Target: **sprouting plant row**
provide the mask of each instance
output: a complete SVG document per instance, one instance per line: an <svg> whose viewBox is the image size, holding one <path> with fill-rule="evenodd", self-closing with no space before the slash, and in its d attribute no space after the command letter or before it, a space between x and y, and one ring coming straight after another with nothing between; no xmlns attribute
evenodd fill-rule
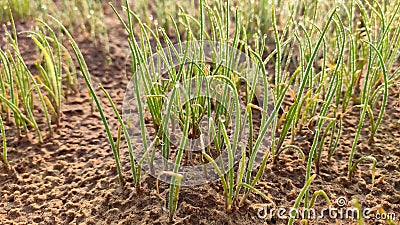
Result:
<svg viewBox="0 0 400 225"><path fill-rule="evenodd" d="M30 18L40 19L51 25L53 21L49 20L47 22L48 15L54 16L60 20L66 26L70 29L87 31L90 32L91 38L94 42L104 45L108 51L108 34L103 20L104 16L103 7L104 2L99 0L91 0L79 1L75 0L71 1L67 0L60 1L46 0L35 1L25 0L0 0L0 22L10 22L11 11L15 20L26 20Z"/></svg>
<svg viewBox="0 0 400 225"><path fill-rule="evenodd" d="M249 158L243 157L238 171L224 171L215 163L215 170L219 173L227 203L228 211L237 200L238 193L244 193L243 201L251 190L262 195L255 187L270 157L276 162L284 150L293 149L297 151L304 161L305 157L302 149L294 143L298 137L309 132L314 136L307 163L306 184L312 180L311 171L314 165L318 175L321 165L322 152L326 151L330 159L338 148L343 130L343 120L358 108L361 108L360 119L349 159L349 177L359 163L368 160L373 162L372 174L373 178L376 162L374 156L366 156L353 160L354 154L365 118L368 114L370 130L369 144L373 144L373 138L377 131L386 106L389 88L398 83L399 73L394 70L394 63L399 53L393 50L399 47L399 28L394 26L399 22L397 15L400 4L395 4L391 7L374 2L365 4L356 0L334 7L327 19L317 19L322 15L317 11L318 1L305 10L303 5L291 9L289 19L284 23L279 19L273 6L270 19L276 48L266 57L261 57L267 48L265 36L247 32L246 26L241 26L246 21L237 11L231 12L230 4L213 7L205 2L199 1L199 20L182 9L178 19L170 15L170 22L179 44L184 39L193 41L199 32L199 41L206 40L226 42L237 48L242 49L260 63L260 68L264 68L268 63L275 62L275 71L273 79L268 79L265 69L261 75L272 84L275 109L269 118L263 117L261 129L255 143L250 144L255 154L264 135L271 128L272 142L270 154L266 155L253 181L251 179L253 153ZM125 8L128 18L127 24L119 17L122 23L130 35L130 43L132 48L133 64L140 68L142 75L146 73L145 61L152 53L150 39L157 40L159 50L162 45L158 40L163 39L168 46L172 43L164 28L152 29L152 25L142 21L140 16L132 11L126 2ZM164 144L162 150L167 157L171 147L166 142L161 111L165 100L166 92L172 89L167 85L148 86L144 87L148 92L147 102L152 119L159 132L159 138ZM181 177L179 177L179 166L173 170L169 201L171 217L177 206ZM226 126L216 121L221 136L215 135L221 140L215 140L216 144L223 143L225 151L236 151L241 148L234 141L228 140L224 132ZM305 207L311 207L316 197L320 194L327 196L321 191L315 193L310 201L308 190L304 190L297 203L305 196ZM146 143L145 122L143 118L141 129L145 148L154 148L154 143ZM300 10L310 13L303 17L310 25L306 26L295 19ZM171 70L170 74L172 86L178 77L188 72ZM249 102L246 116L251 120L252 110L266 111ZM181 122L185 136L190 128L190 119L187 118ZM201 71L194 76L206 76L203 71L206 65L193 65ZM251 43L249 36L259 38L254 44L255 52L247 43ZM283 106L282 102L289 94L291 104ZM205 150L202 156L212 162L212 157ZM134 25L138 25L140 33L135 36ZM289 71L289 64L298 65L295 70ZM231 14L234 14L235 23L231 26ZM227 77L238 75L221 72ZM229 36L232 26L234 30L234 36ZM225 82L240 80L240 76ZM291 144L286 144L287 137L291 138ZM181 154L178 154L177 163L179 165ZM298 53L294 53L294 48L298 48ZM238 177L233 179L234 172ZM166 62L169 54L165 54ZM219 78L215 73L213 78ZM183 140L180 145L186 145ZM292 62L297 59L297 64ZM376 108L378 113L374 114Z"/></svg>
<svg viewBox="0 0 400 225"><path fill-rule="evenodd" d="M36 133L39 142L43 142L42 129L37 120L44 117L48 132L51 137L54 129L53 124L59 125L62 114L61 107L67 92L72 91L76 92L76 70L72 59L68 51L59 40L55 33L46 23L42 22L38 31L17 33L11 18L13 30L9 34L8 30L6 34L8 40L5 50L0 50L0 77L1 81L0 92L0 102L2 121L0 124L3 140L3 163L7 166L7 150L5 129L4 126L6 123L13 124L19 135L25 134L29 136L29 132L32 128ZM18 37L23 35L31 37L32 42L38 49L36 60L33 67L27 65L22 56L18 43Z"/></svg>

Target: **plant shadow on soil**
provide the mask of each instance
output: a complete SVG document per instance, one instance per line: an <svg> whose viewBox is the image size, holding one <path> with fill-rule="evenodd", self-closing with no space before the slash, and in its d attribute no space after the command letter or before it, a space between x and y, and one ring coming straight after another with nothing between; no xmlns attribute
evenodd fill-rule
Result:
<svg viewBox="0 0 400 225"><path fill-rule="evenodd" d="M143 193L137 194L133 186L130 171L129 157L126 147L122 150L122 163L127 183L122 188L119 183L112 153L99 116L97 112L91 113L90 100L82 78L79 78L80 84L79 93L68 97L63 106L63 114L62 123L52 138L47 138L43 144L38 144L32 139L18 136L11 124L7 124L8 151L11 170L0 169L0 220L2 224L148 224L269 224L286 224L287 220L280 219L276 221L258 219L256 204L266 203L259 196L251 195L243 207L229 214L225 212L222 186L218 181L195 187L182 187L178 207L173 223L169 221L165 201L168 194L168 185L160 184L160 194L156 193L155 178L144 174L142 179ZM358 199L363 207L373 207L379 204L389 213L400 213L400 115L399 96L392 92L385 115L373 146L368 146L368 127L364 128L355 158L372 154L378 161L375 186L371 185L371 164L361 164L350 181L347 177L347 163L358 118L358 112L353 112L345 119L343 136L334 156L329 162L326 155L322 156L321 173L311 185L311 191L324 190L334 203L340 196ZM127 36L112 12L107 10L106 24L109 28L110 42L110 52L113 63L107 64L104 49L93 45L86 34L74 34L91 70L95 88L99 82L108 90L120 109L128 81L123 73L124 69L127 45ZM286 151L274 166L270 161L257 188L271 198L277 206L289 209L293 204L304 183L306 162L302 162L295 151ZM318 221L311 221L311 224L356 224L357 220L334 220L325 219ZM306 137L298 139L296 144L300 146L307 156L312 139ZM118 121L113 117L108 117L110 125L114 130L113 136L117 136ZM107 115L113 115L106 98L101 98ZM321 199L317 199L316 210L326 207L326 203ZM369 220L365 224L383 224L386 222ZM20 47L29 49L28 45L21 39ZM26 58L33 52L22 51Z"/></svg>

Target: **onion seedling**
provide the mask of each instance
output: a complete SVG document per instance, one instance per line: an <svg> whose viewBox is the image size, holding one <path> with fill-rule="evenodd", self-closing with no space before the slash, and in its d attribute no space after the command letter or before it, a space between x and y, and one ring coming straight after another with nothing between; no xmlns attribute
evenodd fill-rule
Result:
<svg viewBox="0 0 400 225"><path fill-rule="evenodd" d="M141 192L140 186L140 182L141 164L136 165L133 153L133 148L129 135L127 128L125 124L122 119L122 118L117 109L109 94L100 83L100 88L104 93L109 101L114 111L115 116L116 115L120 125L124 134L125 139L127 143L130 158L132 174L133 174L133 178L136 189L138 193ZM116 147L118 150L120 145L119 144ZM118 140L118 144L120 140L120 138L119 137ZM120 133L119 131L119 135L120 137Z"/></svg>
<svg viewBox="0 0 400 225"><path fill-rule="evenodd" d="M91 82L89 70L82 54L77 44L70 33L60 21L55 18L50 16L60 27L64 32L68 38L69 41L72 47L76 57L79 65L81 69L82 76L84 77L85 82L96 105L101 117L111 146L116 164L119 180L122 185L125 182L123 176L119 157L118 152L108 124L107 120L105 116L104 111L96 94L93 87Z"/></svg>

